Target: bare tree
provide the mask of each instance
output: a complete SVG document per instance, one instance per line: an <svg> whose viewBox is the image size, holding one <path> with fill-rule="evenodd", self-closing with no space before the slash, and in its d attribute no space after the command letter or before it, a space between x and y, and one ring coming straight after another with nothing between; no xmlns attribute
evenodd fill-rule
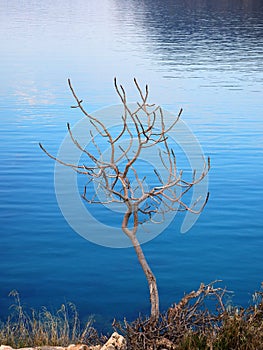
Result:
<svg viewBox="0 0 263 350"><path fill-rule="evenodd" d="M51 158L63 165L70 167L78 173L88 177L88 181L84 188L82 198L90 204L104 204L117 203L121 204L126 208L122 222L122 230L129 238L134 248L149 285L151 308L151 318L156 321L159 316L159 298L156 279L146 260L137 236L138 226L144 222L150 221L157 223L161 220L165 220L165 213L172 211L189 211L193 213L200 213L203 209L207 202L209 194L204 198L201 206L196 207L196 202L191 206L186 204L182 197L206 176L210 168L210 160L205 161L201 174L197 176L196 171L193 171L191 181L183 180L183 171L178 171L174 152L168 141L168 133L174 128L182 113L182 108L170 125L166 125L163 111L160 107L148 103L148 85L144 92L134 78L135 86L141 99L137 104L135 110L131 110L127 102L126 92L121 84L119 87L115 78L114 82L115 88L123 106L122 127L115 136L104 123L88 113L83 106L83 100L79 99L69 79L69 87L77 104L71 108L79 108L92 124L90 132L93 151L81 146L68 123L67 128L73 143L87 158L87 164L70 164L52 155L40 144L41 149ZM155 184L151 186L145 186L145 179L135 165L144 149L158 147L159 159L166 174L165 178L154 168L153 173L155 180ZM89 183L96 183L99 190L95 193L89 194ZM107 141L109 152L103 152L101 143ZM99 196L98 192L103 193L103 198ZM98 135L102 142L98 141Z"/></svg>

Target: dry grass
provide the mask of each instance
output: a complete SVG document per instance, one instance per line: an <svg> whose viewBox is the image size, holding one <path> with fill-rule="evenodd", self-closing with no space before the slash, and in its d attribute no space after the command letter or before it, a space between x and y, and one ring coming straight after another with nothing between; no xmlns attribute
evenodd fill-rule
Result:
<svg viewBox="0 0 263 350"><path fill-rule="evenodd" d="M185 295L180 302L174 305L161 315L157 323L148 318L139 318L132 322L114 322L113 328L127 338L128 350L257 350L263 350L263 291L254 293L252 305L245 309L230 306L227 298L228 292L224 289L215 286L215 282L207 285L201 284L198 290ZM5 322L0 323L0 344L5 344L13 347L40 346L47 345L66 346L72 343L83 343L89 345L95 345L104 343L107 337L99 336L90 319L82 328L75 306L70 303L62 305L54 314L43 307L39 312L32 310L29 314L24 310L17 292L13 291L11 295L15 298L15 302L11 309L11 313Z"/></svg>
<svg viewBox="0 0 263 350"><path fill-rule="evenodd" d="M168 311L162 315L157 323L148 318L139 318L131 323L124 321L123 323L115 322L114 326L116 330L124 334L129 345L128 349L137 350L159 350L163 349L172 350L263 350L263 291L254 293L254 300L253 305L245 309L240 309L227 305L227 290L220 288L215 288L213 283L207 285L201 284L198 290L185 295L179 303L168 309Z"/></svg>
<svg viewBox="0 0 263 350"><path fill-rule="evenodd" d="M39 311L31 310L30 314L25 311L21 303L19 295L17 291L11 291L10 296L14 297L15 301L11 308L11 313L5 322L0 322L0 344L9 345L16 348L20 347L33 346L53 345L60 346L66 346L72 343L85 343L89 345L99 344L100 340L97 332L92 325L93 322L91 318L82 328L76 308L72 303L62 304L60 309L53 313L44 307Z"/></svg>

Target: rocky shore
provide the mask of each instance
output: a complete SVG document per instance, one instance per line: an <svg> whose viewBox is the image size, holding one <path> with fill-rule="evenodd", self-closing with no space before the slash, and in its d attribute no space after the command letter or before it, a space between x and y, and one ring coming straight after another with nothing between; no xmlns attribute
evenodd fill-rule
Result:
<svg viewBox="0 0 263 350"><path fill-rule="evenodd" d="M127 346L125 338L117 333L115 331L104 345L88 346L84 344L72 344L67 347L55 346L51 346L31 347L15 349L11 347L6 345L2 345L0 346L0 350L127 350Z"/></svg>

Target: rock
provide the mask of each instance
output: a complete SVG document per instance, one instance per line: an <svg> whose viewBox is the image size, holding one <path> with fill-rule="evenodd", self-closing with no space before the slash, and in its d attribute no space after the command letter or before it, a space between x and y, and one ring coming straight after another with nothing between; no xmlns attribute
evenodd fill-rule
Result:
<svg viewBox="0 0 263 350"><path fill-rule="evenodd" d="M59 346L42 346L40 347L32 348L30 349L37 350L66 350L66 348ZM26 348L22 348L20 349L12 349L15 350L29 350Z"/></svg>
<svg viewBox="0 0 263 350"><path fill-rule="evenodd" d="M67 350L87 350L88 348L88 346L81 344L76 344L78 345L72 344L70 344L67 348Z"/></svg>
<svg viewBox="0 0 263 350"><path fill-rule="evenodd" d="M127 344L125 338L117 333L118 332L114 332L107 342L104 344L100 350L127 350Z"/></svg>
<svg viewBox="0 0 263 350"><path fill-rule="evenodd" d="M17 349L13 349L13 348L9 346L3 345L0 346L0 350L127 350L127 346L125 338L117 333L115 331L105 344L101 347L100 345L92 346L88 346L84 344L71 344L67 347L53 346L31 347Z"/></svg>
<svg viewBox="0 0 263 350"><path fill-rule="evenodd" d="M0 348L0 350L12 350L12 347L4 345L1 345Z"/></svg>
<svg viewBox="0 0 263 350"><path fill-rule="evenodd" d="M74 345L76 344L72 344L67 347L55 346L41 346L33 348L29 347L25 348L13 349L12 347L4 345L0 346L0 350L100 350L101 348L101 346L100 345L94 346L88 346L84 344L80 344Z"/></svg>
<svg viewBox="0 0 263 350"><path fill-rule="evenodd" d="M101 346L100 345L94 346L88 346L84 344L80 344L74 345L76 344L71 344L66 348L64 349L67 350L100 350L101 348ZM42 348L41 350L43 350Z"/></svg>
<svg viewBox="0 0 263 350"><path fill-rule="evenodd" d="M11 346L1 345L0 348L0 350L14 350ZM35 348L29 347L25 347L27 348L23 348L23 350L35 350Z"/></svg>

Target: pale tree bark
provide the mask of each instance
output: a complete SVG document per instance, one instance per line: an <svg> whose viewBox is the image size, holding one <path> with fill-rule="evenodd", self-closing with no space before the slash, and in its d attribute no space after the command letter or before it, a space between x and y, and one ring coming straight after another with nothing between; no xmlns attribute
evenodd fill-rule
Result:
<svg viewBox="0 0 263 350"><path fill-rule="evenodd" d="M173 150L168 142L170 132L178 121L182 113L182 108L172 122L167 127L162 108L147 102L149 92L147 84L144 93L135 78L134 81L135 85L140 97L136 110L131 111L127 103L126 93L122 85L118 86L115 78L114 82L115 88L123 106L123 113L120 119L123 124L118 136L113 136L104 123L88 113L83 106L83 100L79 99L69 79L69 86L76 104L73 108L78 108L90 122L91 129L90 131L93 153L82 147L74 135L69 124L67 125L69 134L73 143L88 159L88 164L70 164L52 155L40 144L41 149L51 158L61 164L71 168L78 173L87 176L89 180L85 186L82 196L85 201L90 204L105 204L116 203L121 204L127 208L122 221L122 230L129 238L134 248L149 285L151 308L151 318L156 321L159 316L159 297L156 279L146 260L137 236L138 226L146 221L157 223L156 217L161 218L159 222L163 222L168 211L189 211L197 214L201 212L208 201L209 192L205 198L201 198L202 203L198 210L196 206L200 198L191 206L183 201L183 196L188 192L205 177L210 169L210 159L205 161L201 174L197 176L196 170L193 170L191 182L183 179L183 171L178 171L176 157ZM144 149L158 146L160 162L168 175L164 180L155 168L152 174L155 178L155 185L151 186L148 180L146 190L144 186L145 177L141 179L143 174L137 172L141 169L136 167L136 163ZM96 190L94 194L90 193L88 187L91 182L96 183L105 196L103 203ZM98 136L109 146L109 152L104 152L94 135ZM138 214L144 218L139 223ZM128 221L132 218L132 223Z"/></svg>
<svg viewBox="0 0 263 350"><path fill-rule="evenodd" d="M152 271L147 262L139 242L135 236L131 240L134 248L136 252L139 262L147 279L148 284L149 288L150 297L151 309L151 317L153 321L157 321L159 317L159 296L156 279Z"/></svg>
<svg viewBox="0 0 263 350"><path fill-rule="evenodd" d="M134 219L133 226L132 230L128 229L128 225L129 219L132 214L133 213L129 210L125 213L122 225L122 229L124 233L128 236L131 241L136 253L139 262L142 268L147 280L149 288L151 308L151 317L154 322L158 320L159 316L159 296L156 279L146 259L140 244L136 236L138 225L138 211L135 207L133 214Z"/></svg>

